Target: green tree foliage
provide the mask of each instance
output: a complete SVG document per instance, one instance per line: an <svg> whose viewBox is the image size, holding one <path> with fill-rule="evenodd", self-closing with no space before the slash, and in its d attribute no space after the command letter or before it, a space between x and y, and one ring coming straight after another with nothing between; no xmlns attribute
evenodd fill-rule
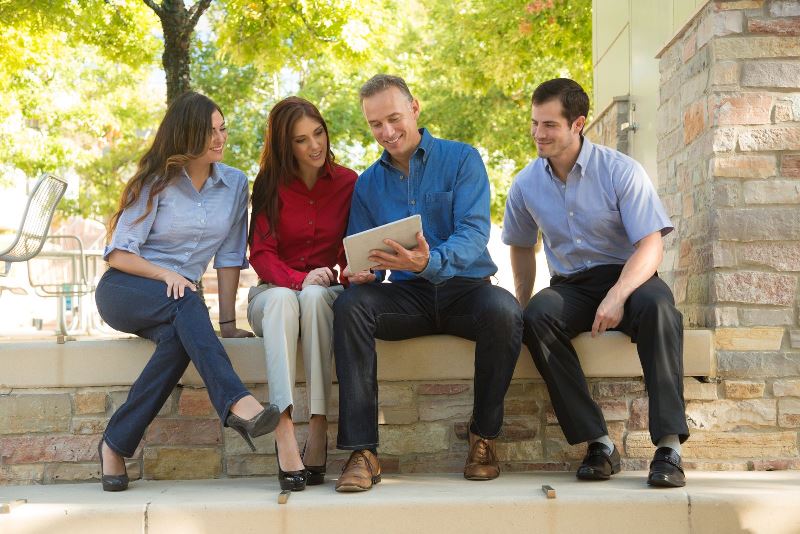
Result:
<svg viewBox="0 0 800 534"><path fill-rule="evenodd" d="M269 3L249 0L159 0L40 0L33 2L0 1L0 127L14 135L0 137L0 165L18 168L32 176L41 172L74 170L83 178L81 195L69 204L71 210L100 218L107 217L117 203L119 191L148 142L164 110L163 86L151 81L159 75L159 55L174 43L159 37L163 24L150 4L184 9L188 16L195 5L202 7L186 40L192 87L213 97L225 112L230 134L226 162L255 175L267 114L277 100L295 93L316 103L327 119L337 159L361 171L381 153L361 115L357 89L374 73L385 72L403 75L422 104L421 124L440 136L477 145L486 159L493 188L493 216L501 218L506 192L515 173L536 155L529 136L530 96L536 85L555 76L569 76L591 91L591 0L360 0L275 0Z"/></svg>
<svg viewBox="0 0 800 534"><path fill-rule="evenodd" d="M130 148L140 144L159 109L145 89L145 83L150 74L158 43L151 33L153 25L145 8L134 2L67 2L42 1L25 3L0 3L0 71L0 96L4 104L0 109L0 128L9 135L0 136L0 163L3 167L20 169L30 178L46 171L68 176L75 173L82 178L82 190L77 197L74 185L68 190L69 200L62 204L68 211L101 218L107 214L110 204L115 203L119 188L110 191L94 188L95 173L110 160L131 157ZM108 180L105 173L99 180Z"/></svg>
<svg viewBox="0 0 800 534"><path fill-rule="evenodd" d="M436 135L469 143L478 147L487 161L493 189L492 214L501 220L507 191L515 174L535 156L535 149L530 139L530 100L534 87L548 79L561 76L572 77L591 92L591 0L467 0L460 2L445 0L414 0L409 3L372 5L368 58L357 64L328 60L319 62L306 78L300 92L317 103L330 122L338 144L344 147L362 146L367 150L349 152L356 165L364 165L376 157L377 150L357 106L359 86L374 73L384 72L402 75L421 102L422 110L420 122Z"/></svg>

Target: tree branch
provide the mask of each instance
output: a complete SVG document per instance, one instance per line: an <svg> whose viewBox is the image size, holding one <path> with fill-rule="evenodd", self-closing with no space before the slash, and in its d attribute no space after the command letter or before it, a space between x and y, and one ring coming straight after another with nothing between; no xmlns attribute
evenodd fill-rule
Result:
<svg viewBox="0 0 800 534"><path fill-rule="evenodd" d="M326 42L335 42L338 40L333 37L324 37L318 34L314 27L310 23L305 17L301 9L300 10L294 2L289 7L301 20L306 28L313 37L321 41Z"/></svg>
<svg viewBox="0 0 800 534"><path fill-rule="evenodd" d="M209 7L211 3L211 0L198 0L190 9L188 13L189 21L188 27L193 29L196 25L202 15Z"/></svg>
<svg viewBox="0 0 800 534"><path fill-rule="evenodd" d="M155 12L160 19L163 16L164 12L162 6L159 5L154 2L154 0L143 0L143 2Z"/></svg>

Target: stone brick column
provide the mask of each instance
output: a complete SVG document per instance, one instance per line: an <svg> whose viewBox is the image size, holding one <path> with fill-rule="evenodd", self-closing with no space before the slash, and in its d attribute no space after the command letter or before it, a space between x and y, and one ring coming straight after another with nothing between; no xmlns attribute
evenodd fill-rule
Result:
<svg viewBox="0 0 800 534"><path fill-rule="evenodd" d="M677 230L666 239L667 252L660 270L672 287L688 326L715 328L718 373L722 380L718 400L688 403L688 416L694 429L727 431L738 439L731 455L752 454L751 467L798 467L797 430L800 426L800 329L798 321L798 276L800 272L800 2L783 0L709 1L659 54L661 79L658 136L658 189ZM767 450L757 450L756 442L770 433Z"/></svg>
<svg viewBox="0 0 800 534"><path fill-rule="evenodd" d="M631 130L630 119L630 104L628 95L616 96L609 105L602 111L585 127L584 134L591 142L613 148L625 154L629 154L629 138Z"/></svg>

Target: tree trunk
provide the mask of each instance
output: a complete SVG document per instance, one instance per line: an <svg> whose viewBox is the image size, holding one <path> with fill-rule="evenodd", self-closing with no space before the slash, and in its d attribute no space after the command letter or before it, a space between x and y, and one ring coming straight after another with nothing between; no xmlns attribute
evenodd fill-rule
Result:
<svg viewBox="0 0 800 534"><path fill-rule="evenodd" d="M191 60L190 55L191 38L195 27L200 17L210 5L211 0L197 0L196 4L187 9L183 0L163 0L159 6L152 0L143 0L158 15L161 22L164 39L164 51L162 55L162 62L166 76L168 105L177 97L191 89L190 64Z"/></svg>

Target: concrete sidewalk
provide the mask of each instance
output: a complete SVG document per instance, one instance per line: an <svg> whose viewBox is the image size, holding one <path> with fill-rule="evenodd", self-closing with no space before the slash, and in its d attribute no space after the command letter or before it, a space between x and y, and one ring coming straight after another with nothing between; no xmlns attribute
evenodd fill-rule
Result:
<svg viewBox="0 0 800 534"><path fill-rule="evenodd" d="M275 478L189 481L134 481L128 491L116 494L102 492L99 483L43 486L0 486L0 503L24 498L29 501L0 516L0 530L3 534L40 533L78 534L291 533L478 533L573 533L724 534L751 533L779 534L800 533L800 473L792 471L773 472L691 472L686 489L651 489L645 485L645 472L624 473L605 483L578 482L571 473L506 474L491 482L467 482L458 475L388 476L370 492L361 494L336 494L333 481L293 494L286 505L277 505L278 486ZM557 491L557 498L548 500L541 490L542 483L551 485Z"/></svg>

